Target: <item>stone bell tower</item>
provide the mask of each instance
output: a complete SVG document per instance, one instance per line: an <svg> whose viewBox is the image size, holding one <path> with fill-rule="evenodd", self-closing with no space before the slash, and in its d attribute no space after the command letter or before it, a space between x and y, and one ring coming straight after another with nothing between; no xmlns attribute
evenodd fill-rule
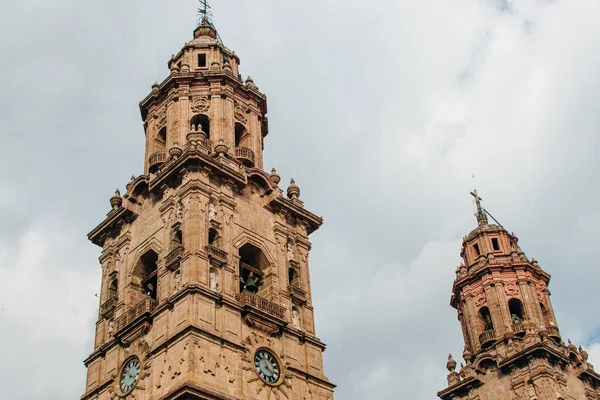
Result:
<svg viewBox="0 0 600 400"><path fill-rule="evenodd" d="M478 226L463 239L461 254L463 262L457 269L450 304L457 310L465 345L463 355L464 362L456 372L457 363L450 354L448 358L448 387L437 394L442 399L513 400L517 399L538 400L585 400L600 399L600 377L589 362L587 352L569 342L566 346L562 339L552 305L548 288L550 275L540 268L537 260L527 258L518 245L518 238L498 224L489 223L488 214L481 205L481 199L474 190Z"/></svg>
<svg viewBox="0 0 600 400"><path fill-rule="evenodd" d="M266 98L249 76L244 82L239 72L240 58L223 44L206 12L192 38L168 63L170 74L162 83L153 85L150 94L139 103L146 136L144 174L132 177L122 197L118 190L110 200L112 208L104 221L88 234L91 241L101 247L102 287L93 353L85 360L87 379L83 400L263 399L333 399L334 385L324 376L322 356L325 346L315 334L308 257L311 246L307 236L321 226L322 219L304 208L299 187L292 180L285 197L276 171L264 172L262 150L268 132Z"/></svg>

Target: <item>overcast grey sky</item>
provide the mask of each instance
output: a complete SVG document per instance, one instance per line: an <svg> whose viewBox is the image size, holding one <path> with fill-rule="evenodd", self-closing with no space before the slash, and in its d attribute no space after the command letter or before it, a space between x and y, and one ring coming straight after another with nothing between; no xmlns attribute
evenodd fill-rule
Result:
<svg viewBox="0 0 600 400"><path fill-rule="evenodd" d="M336 399L414 399L432 399L445 383L447 353L462 354L462 338L454 310L448 304L462 237L476 226L470 195L473 172L487 209L519 239L524 251L552 275L552 297L563 336L589 348L591 362L600 363L600 341L598 244L600 240L599 138L600 118L600 3L594 0L393 0L213 1L214 21L225 43L240 56L242 75L250 74L269 101L270 134L265 142L265 168L275 166L286 182L293 176L299 185L307 208L324 217L325 225L312 236L311 274L318 335L326 342L325 373L337 384ZM100 249L87 242L86 235L105 216L115 187L123 188L131 175L142 173L144 136L137 103L150 91L151 84L167 77L166 61L191 38L196 18L194 0L56 1L23 0L4 3L0 15L0 118L1 124L0 185L0 398L70 400L82 395L85 377L82 361L90 353L98 303Z"/></svg>

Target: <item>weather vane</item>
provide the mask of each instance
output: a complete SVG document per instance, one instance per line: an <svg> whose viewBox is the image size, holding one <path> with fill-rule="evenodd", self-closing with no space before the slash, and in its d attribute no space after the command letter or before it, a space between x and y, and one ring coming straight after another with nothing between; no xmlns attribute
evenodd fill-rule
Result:
<svg viewBox="0 0 600 400"><path fill-rule="evenodd" d="M211 16L210 8L211 10L211 8L207 0L199 0L200 6L201 6L198 10L198 14L200 18L200 22L203 23L206 21L208 21Z"/></svg>

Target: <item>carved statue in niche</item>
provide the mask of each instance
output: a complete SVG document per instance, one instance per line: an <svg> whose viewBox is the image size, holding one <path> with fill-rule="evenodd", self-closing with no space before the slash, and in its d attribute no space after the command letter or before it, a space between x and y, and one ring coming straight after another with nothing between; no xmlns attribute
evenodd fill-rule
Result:
<svg viewBox="0 0 600 400"><path fill-rule="evenodd" d="M176 218L179 219L183 218L184 212L184 208L182 203L181 200L179 200L176 205Z"/></svg>
<svg viewBox="0 0 600 400"><path fill-rule="evenodd" d="M288 261L295 261L295 258L293 252L293 246L291 241L289 239L286 244L287 253L287 257Z"/></svg>
<svg viewBox="0 0 600 400"><path fill-rule="evenodd" d="M537 397L534 385L530 382L528 384L528 393L530 400L537 400Z"/></svg>
<svg viewBox="0 0 600 400"><path fill-rule="evenodd" d="M174 291L176 292L180 290L181 286L181 275L180 271L176 271L175 274L174 287Z"/></svg>
<svg viewBox="0 0 600 400"><path fill-rule="evenodd" d="M218 291L219 289L218 275L214 269L211 269L209 273L209 288L214 291Z"/></svg>
<svg viewBox="0 0 600 400"><path fill-rule="evenodd" d="M114 333L114 322L112 318L108 321L108 325L107 332L109 341L112 337Z"/></svg>
<svg viewBox="0 0 600 400"><path fill-rule="evenodd" d="M301 327L300 320L300 316L298 311L295 307L293 310L292 308L292 322L294 327L298 329L302 328Z"/></svg>
<svg viewBox="0 0 600 400"><path fill-rule="evenodd" d="M217 215L216 208L214 204L215 203L210 202L208 206L209 218L209 220L217 220Z"/></svg>

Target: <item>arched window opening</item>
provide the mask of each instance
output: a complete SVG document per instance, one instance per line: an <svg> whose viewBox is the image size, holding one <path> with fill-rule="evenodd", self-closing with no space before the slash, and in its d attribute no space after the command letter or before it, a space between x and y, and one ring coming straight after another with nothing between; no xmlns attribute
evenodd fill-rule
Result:
<svg viewBox="0 0 600 400"><path fill-rule="evenodd" d="M254 293L258 292L263 280L264 270L268 264L268 261L260 249L250 243L246 243L239 249L240 265L239 263L240 285L240 292L246 290Z"/></svg>
<svg viewBox="0 0 600 400"><path fill-rule="evenodd" d="M481 325L482 324L483 331L489 331L494 330L493 322L488 307L482 307L479 312Z"/></svg>
<svg viewBox="0 0 600 400"><path fill-rule="evenodd" d="M250 136L245 126L238 122L236 122L235 125L235 147L249 147L249 144Z"/></svg>
<svg viewBox="0 0 600 400"><path fill-rule="evenodd" d="M117 279L113 279L111 282L111 283L108 290L108 299L117 298L118 296L118 281Z"/></svg>
<svg viewBox="0 0 600 400"><path fill-rule="evenodd" d="M510 316L511 314L511 319L513 324L523 322L524 320L523 306L520 300L515 298L513 298L508 301Z"/></svg>
<svg viewBox="0 0 600 400"><path fill-rule="evenodd" d="M299 287L300 285L300 278L296 268L290 267L288 270L288 276L289 284L293 286Z"/></svg>
<svg viewBox="0 0 600 400"><path fill-rule="evenodd" d="M203 114L197 114L191 118L190 125L190 131L197 131L201 127L207 138L210 139L210 122L209 117Z"/></svg>
<svg viewBox="0 0 600 400"><path fill-rule="evenodd" d="M213 228L209 228L208 235L208 244L213 246L218 247L219 235L217 230Z"/></svg>
<svg viewBox="0 0 600 400"><path fill-rule="evenodd" d="M172 247L174 248L179 247L183 245L182 231L180 229L176 229L173 233L172 243Z"/></svg>
<svg viewBox="0 0 600 400"><path fill-rule="evenodd" d="M157 143L157 148L166 149L166 143L167 129L168 128L164 127L159 130L159 131L157 136L155 140L156 145Z"/></svg>
<svg viewBox="0 0 600 400"><path fill-rule="evenodd" d="M136 278L136 282L139 286L142 292L153 299L157 299L157 263L158 257L157 253L152 250L148 250L139 260L134 273Z"/></svg>

